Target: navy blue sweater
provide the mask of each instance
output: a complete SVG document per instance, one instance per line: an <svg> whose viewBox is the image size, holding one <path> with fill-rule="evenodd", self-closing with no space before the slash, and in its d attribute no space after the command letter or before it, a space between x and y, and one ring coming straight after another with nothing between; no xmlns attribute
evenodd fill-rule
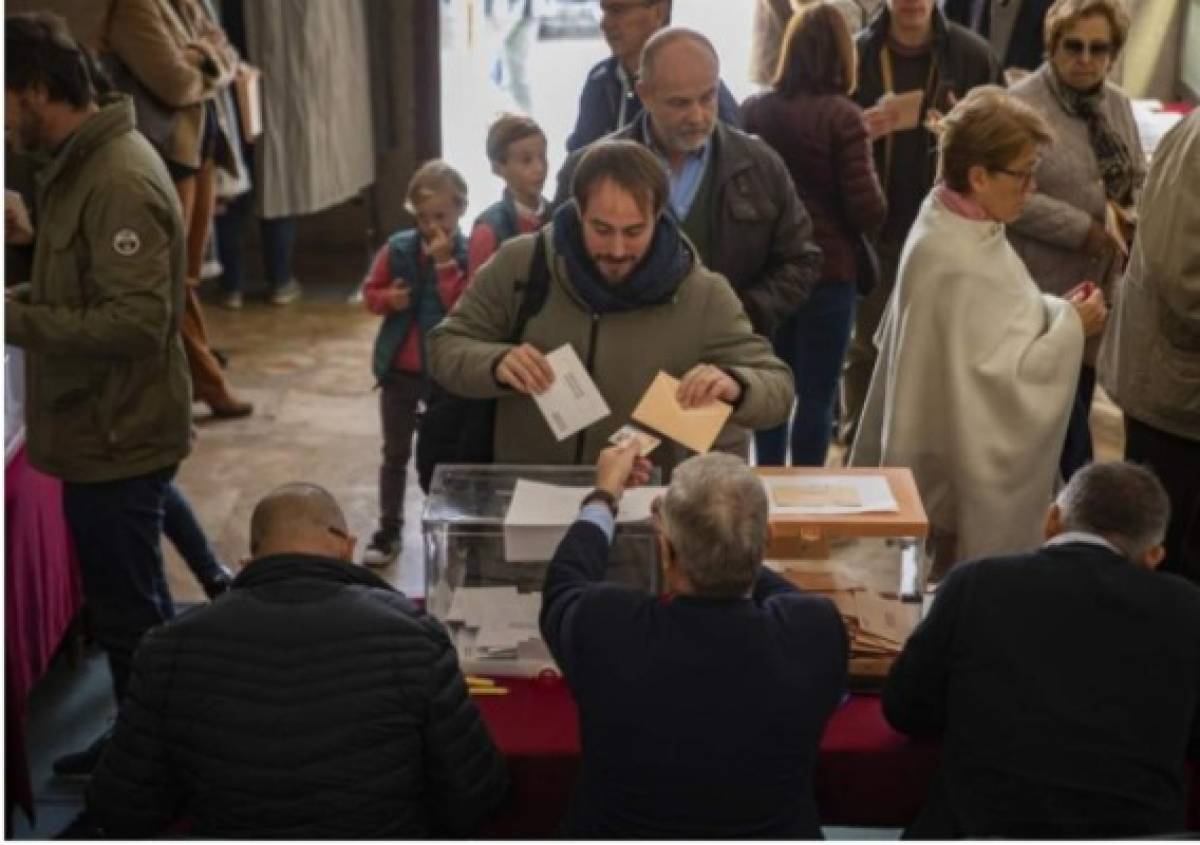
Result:
<svg viewBox="0 0 1200 845"><path fill-rule="evenodd" d="M678 597L667 602L620 585L602 583L610 548L602 529L581 520L570 528L548 569L541 618L542 633L571 686L580 710L582 767L566 828L569 835L615 837L820 838L820 830L811 781L825 724L840 700L846 683L847 637L841 618L828 599L803 594L774 573L761 569L752 598L719 600Z"/></svg>

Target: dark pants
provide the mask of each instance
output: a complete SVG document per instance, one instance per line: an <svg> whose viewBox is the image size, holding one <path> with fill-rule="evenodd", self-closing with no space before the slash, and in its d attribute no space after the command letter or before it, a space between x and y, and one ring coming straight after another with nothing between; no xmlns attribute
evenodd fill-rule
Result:
<svg viewBox="0 0 1200 845"><path fill-rule="evenodd" d="M223 573L209 542L188 501L174 483L170 483L165 487L163 532L177 550L196 579L203 584L214 580Z"/></svg>
<svg viewBox="0 0 1200 845"><path fill-rule="evenodd" d="M383 461L379 476L380 499L380 529L386 533L399 537L403 522L403 503L406 484L406 472L412 451L413 438L417 424L419 403L427 398L427 380L422 376L393 370L381 383L380 402L383 437Z"/></svg>
<svg viewBox="0 0 1200 845"><path fill-rule="evenodd" d="M1182 575L1200 585L1200 442L1175 436L1125 415L1126 438L1125 459L1148 465L1165 486L1171 505L1171 516L1165 540L1166 555L1160 570Z"/></svg>
<svg viewBox="0 0 1200 845"><path fill-rule="evenodd" d="M217 246L217 258L221 263L221 289L228 293L237 293L246 289L246 219L253 213L254 191L248 191L227 204L225 209L214 218ZM296 217L259 217L258 224L263 247L263 268L269 293L292 280L292 260L296 244ZM236 19L236 28L227 28L230 40L243 56L247 54L244 45L234 41L235 37L241 38L241 4L231 4L227 0L225 14ZM242 155L250 172L250 180L254 185L254 149L252 145L243 143ZM234 97L234 113L238 108L238 98Z"/></svg>
<svg viewBox="0 0 1200 845"><path fill-rule="evenodd" d="M885 312L898 275L898 264L903 246L903 238L899 243L880 241L874 242L880 265L880 278L870 294L857 302L852 339L846 357L842 382L841 405L842 410L839 437L848 447L853 443L878 355L874 342L874 336Z"/></svg>
<svg viewBox="0 0 1200 845"><path fill-rule="evenodd" d="M225 292L243 291L245 283L245 232L246 218L250 215L253 198L252 193L247 193L229 203L224 212L215 217L215 226L218 257L223 269L220 285ZM297 232L296 218L292 217L259 219L266 282L269 291L287 284L293 276L292 264Z"/></svg>
<svg viewBox="0 0 1200 845"><path fill-rule="evenodd" d="M796 407L790 430L791 466L823 466L831 437L838 382L850 339L855 310L856 290L853 282L827 281L817 285L811 297L776 333L774 343L776 355L790 365L795 381ZM786 452L789 441L788 423L755 434L758 465L786 466Z"/></svg>
<svg viewBox="0 0 1200 845"><path fill-rule="evenodd" d="M174 465L142 476L110 482L63 484L64 510L80 562L84 596L96 639L108 655L117 701L124 700L134 652L144 632L174 616L174 609L164 573L160 542L166 490L175 472Z"/></svg>
<svg viewBox="0 0 1200 845"><path fill-rule="evenodd" d="M1076 391L1073 401L1064 445L1060 460L1060 470L1064 481L1070 480L1073 474L1093 461L1093 446L1090 425L1090 414L1096 383L1096 371L1092 366L1082 365Z"/></svg>

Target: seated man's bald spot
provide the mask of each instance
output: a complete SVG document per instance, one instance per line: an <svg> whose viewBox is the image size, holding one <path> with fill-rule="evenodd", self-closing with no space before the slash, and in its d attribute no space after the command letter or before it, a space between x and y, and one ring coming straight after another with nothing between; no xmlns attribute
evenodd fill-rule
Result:
<svg viewBox="0 0 1200 845"><path fill-rule="evenodd" d="M334 497L325 489L317 485L302 483L293 483L279 487L260 500L252 513L250 537L251 553L256 556L285 552L326 554L347 536L347 525L343 512Z"/></svg>

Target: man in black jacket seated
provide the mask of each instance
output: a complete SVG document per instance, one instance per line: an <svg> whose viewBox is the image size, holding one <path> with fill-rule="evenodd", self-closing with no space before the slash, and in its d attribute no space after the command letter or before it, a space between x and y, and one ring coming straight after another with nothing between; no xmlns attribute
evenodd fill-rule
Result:
<svg viewBox="0 0 1200 845"><path fill-rule="evenodd" d="M1200 588L1177 576L1152 571L1161 559L1169 505L1161 484L1149 471L1133 463L1092 464L1075 475L1047 514L1046 543L1036 552L961 564L942 582L928 617L915 630L893 668L884 691L884 713L893 727L912 736L942 738L942 764L924 809L907 834L913 838L991 837L1086 838L1164 834L1185 829L1185 755L1200 755Z"/></svg>
<svg viewBox="0 0 1200 845"><path fill-rule="evenodd" d="M757 477L736 457L716 452L687 460L675 470L669 490L658 505L659 542L669 600L603 582L614 526L614 514L631 471L642 481L645 467L635 448L613 448L600 453L596 487L559 547L546 575L540 627L579 704L582 753L581 773L566 825L568 835L587 837L817 838L821 835L811 781L824 726L844 694L847 666L847 636L840 616L829 600L804 594L761 565L768 534L766 492Z"/></svg>
<svg viewBox="0 0 1200 845"><path fill-rule="evenodd" d="M199 838L425 838L437 835L466 836L497 804L507 785L503 764L466 689L453 648L443 628L376 575L351 563L355 544L339 506L326 490L305 483L279 487L256 506L251 522L251 561L222 598L147 633L136 655L129 694L87 794L88 817L101 834L122 838L157 836L179 819Z"/></svg>

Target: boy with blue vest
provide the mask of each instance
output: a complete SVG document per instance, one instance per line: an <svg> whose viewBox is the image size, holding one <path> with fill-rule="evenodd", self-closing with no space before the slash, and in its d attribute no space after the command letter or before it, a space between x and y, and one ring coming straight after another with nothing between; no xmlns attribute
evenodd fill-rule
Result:
<svg viewBox="0 0 1200 845"><path fill-rule="evenodd" d="M497 251L503 242L517 235L538 231L548 219L548 205L541 193L548 175L546 135L533 119L522 115L504 114L490 126L486 140L486 150L493 172L505 181L503 198L485 209L476 220L472 229L468 250L469 277L473 278L478 269Z"/></svg>
<svg viewBox="0 0 1200 845"><path fill-rule="evenodd" d="M419 403L428 396L426 337L455 304L467 285L466 241L457 225L468 204L468 188L462 176L444 161L435 159L421 165L409 182L405 208L416 218L417 227L393 234L376 255L363 286L364 301L369 311L384 317L373 351L373 370L381 391L381 413L383 436L383 461L380 472L380 523L363 556L365 565L383 566L395 560L400 550L407 463L410 457Z"/></svg>

